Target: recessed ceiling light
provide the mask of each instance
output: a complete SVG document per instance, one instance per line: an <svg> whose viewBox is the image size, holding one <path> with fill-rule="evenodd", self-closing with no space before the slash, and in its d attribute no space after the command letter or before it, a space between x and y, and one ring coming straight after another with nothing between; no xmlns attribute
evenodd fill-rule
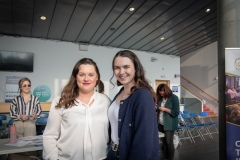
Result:
<svg viewBox="0 0 240 160"><path fill-rule="evenodd" d="M162 37L161 36L160 40L164 40L166 38Z"/></svg>
<svg viewBox="0 0 240 160"><path fill-rule="evenodd" d="M116 29L114 28L110 28L110 31L114 31Z"/></svg>
<svg viewBox="0 0 240 160"><path fill-rule="evenodd" d="M42 20L46 20L46 16L41 16L40 19Z"/></svg>
<svg viewBox="0 0 240 160"><path fill-rule="evenodd" d="M210 12L210 8L209 8L205 10L206 13Z"/></svg>
<svg viewBox="0 0 240 160"><path fill-rule="evenodd" d="M129 10L130 11L132 12L136 9L134 7L130 7Z"/></svg>

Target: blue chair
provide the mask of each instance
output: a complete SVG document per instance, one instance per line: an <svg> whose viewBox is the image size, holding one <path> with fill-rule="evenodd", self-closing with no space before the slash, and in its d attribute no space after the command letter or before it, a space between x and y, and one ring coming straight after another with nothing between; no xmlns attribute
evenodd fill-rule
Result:
<svg viewBox="0 0 240 160"><path fill-rule="evenodd" d="M197 113L191 113L190 116L191 116L193 121L195 125L199 127L199 130L203 138L204 138L203 135L207 135L211 138L213 138L211 134L210 133L209 129L208 128L208 124L202 123L201 119Z"/></svg>
<svg viewBox="0 0 240 160"><path fill-rule="evenodd" d="M42 135L45 129L45 127L47 123L48 117L41 117L36 120L36 125L37 135Z"/></svg>
<svg viewBox="0 0 240 160"><path fill-rule="evenodd" d="M14 122L13 118L12 120L11 118L8 123L9 126L12 126Z"/></svg>
<svg viewBox="0 0 240 160"><path fill-rule="evenodd" d="M200 131L201 126L196 125L191 116L190 115L190 114L185 113L181 115L186 126L190 128L189 131L191 134L190 134L193 141L195 144L195 142L194 138L199 137L202 139L200 140L205 140L203 136Z"/></svg>
<svg viewBox="0 0 240 160"><path fill-rule="evenodd" d="M186 110L185 111L184 109L183 114L190 114L190 111Z"/></svg>
<svg viewBox="0 0 240 160"><path fill-rule="evenodd" d="M36 125L46 125L47 123L48 118L44 117L41 117L36 120Z"/></svg>
<svg viewBox="0 0 240 160"><path fill-rule="evenodd" d="M5 138L7 125L6 123L7 117L6 115L0 115L0 122L1 120L0 130L3 135L4 139Z"/></svg>
<svg viewBox="0 0 240 160"><path fill-rule="evenodd" d="M208 112L200 112L201 119L202 123L208 125L208 129L210 133L210 134L214 134L217 133L217 134L219 133L218 128L218 123L214 122L213 121L211 117L212 116L209 116Z"/></svg>
<svg viewBox="0 0 240 160"><path fill-rule="evenodd" d="M47 113L43 113L39 116L42 118L48 118L49 114Z"/></svg>

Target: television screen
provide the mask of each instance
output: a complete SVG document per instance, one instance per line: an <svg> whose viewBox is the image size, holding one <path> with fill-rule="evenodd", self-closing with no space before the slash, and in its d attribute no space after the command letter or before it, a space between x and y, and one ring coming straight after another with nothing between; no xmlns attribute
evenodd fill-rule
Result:
<svg viewBox="0 0 240 160"><path fill-rule="evenodd" d="M32 53L15 52L11 51L0 51L0 71L10 71L27 72L33 72L33 62L34 54Z"/></svg>

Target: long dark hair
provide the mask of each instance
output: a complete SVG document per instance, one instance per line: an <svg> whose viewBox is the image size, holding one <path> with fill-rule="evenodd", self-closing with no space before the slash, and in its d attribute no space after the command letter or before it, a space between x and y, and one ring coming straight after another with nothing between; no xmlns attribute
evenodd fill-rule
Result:
<svg viewBox="0 0 240 160"><path fill-rule="evenodd" d="M172 95L172 91L169 87L169 86L165 84L161 84L157 87L156 91L157 99L158 99L162 97L164 97L160 95L159 91L164 91L165 93L164 99L165 98L170 98Z"/></svg>
<svg viewBox="0 0 240 160"><path fill-rule="evenodd" d="M59 101L56 106L56 108L60 108L64 106L64 108L69 108L76 104L74 103L76 102L75 98L79 96L79 89L76 80L77 74L79 73L79 69L80 65L85 64L93 65L98 76L98 78L97 82L95 86L97 86L100 80L100 75L99 70L96 63L91 59L89 58L82 58L76 63L72 71L71 77L70 78L67 84L63 89L61 93L61 97Z"/></svg>
<svg viewBox="0 0 240 160"><path fill-rule="evenodd" d="M148 81L145 77L145 72L143 67L140 61L136 55L131 51L127 50L121 50L123 51L119 51L114 57L112 62L112 66L113 74L110 80L111 84L114 86L115 86L112 82L112 80L114 76L114 63L116 58L119 57L126 57L130 59L134 65L135 71L136 71L135 74L134 78L135 84L136 85L131 88L131 92L130 95L136 90L144 87L148 89L151 93L154 99L154 101L156 97L154 91L150 85ZM118 86L122 85L117 79L117 86Z"/></svg>

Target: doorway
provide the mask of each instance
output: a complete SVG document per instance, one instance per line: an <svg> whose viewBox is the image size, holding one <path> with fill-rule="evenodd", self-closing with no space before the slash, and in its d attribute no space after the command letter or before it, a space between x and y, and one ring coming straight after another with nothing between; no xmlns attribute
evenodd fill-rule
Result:
<svg viewBox="0 0 240 160"><path fill-rule="evenodd" d="M160 84L167 84L170 88L170 80L155 80L155 92L157 88Z"/></svg>

